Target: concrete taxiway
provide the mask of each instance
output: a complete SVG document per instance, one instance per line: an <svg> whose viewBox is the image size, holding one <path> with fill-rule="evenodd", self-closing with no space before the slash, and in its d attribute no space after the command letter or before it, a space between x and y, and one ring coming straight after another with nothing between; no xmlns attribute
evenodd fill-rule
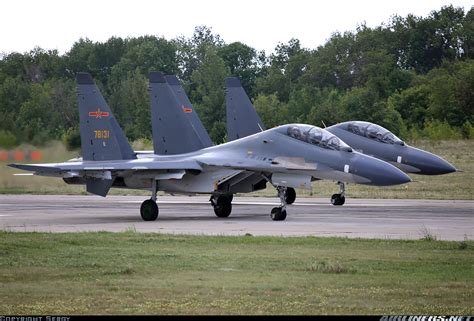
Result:
<svg viewBox="0 0 474 321"><path fill-rule="evenodd" d="M245 235L302 236L342 236L355 238L420 239L429 234L441 240L461 240L474 238L474 201L450 200L398 200L346 199L345 206L332 206L326 198L298 198L294 205L287 206L288 216L286 220L277 222L271 220L269 214L272 208L279 205L278 198L234 197L232 214L227 218L218 218L214 215L208 196L162 196L158 198L159 214L158 220L151 222L143 222L139 214L140 203L147 198L143 196L111 196L104 198L93 196L51 195L0 195L0 229L10 231L76 232L81 231L128 231L207 235Z"/></svg>

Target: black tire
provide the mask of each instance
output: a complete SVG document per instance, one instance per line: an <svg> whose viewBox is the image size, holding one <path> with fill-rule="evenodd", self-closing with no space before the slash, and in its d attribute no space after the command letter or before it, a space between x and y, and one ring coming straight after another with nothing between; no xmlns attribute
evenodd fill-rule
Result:
<svg viewBox="0 0 474 321"><path fill-rule="evenodd" d="M231 203L233 200L234 195L233 194L230 194L226 195L226 196Z"/></svg>
<svg viewBox="0 0 474 321"><path fill-rule="evenodd" d="M331 198L331 201L332 205L339 206L343 205L345 202L345 197L340 194L333 194Z"/></svg>
<svg viewBox="0 0 474 321"><path fill-rule="evenodd" d="M219 196L216 201L216 203L214 207L214 211L216 216L222 218L228 217L231 214L232 208L231 200L226 196Z"/></svg>
<svg viewBox="0 0 474 321"><path fill-rule="evenodd" d="M296 193L294 188L288 187L286 190L285 194L285 198L286 204L293 204L296 198Z"/></svg>
<svg viewBox="0 0 474 321"><path fill-rule="evenodd" d="M271 219L275 221L281 221L285 220L287 215L286 210L285 210L280 207L276 207L272 209L271 214Z"/></svg>
<svg viewBox="0 0 474 321"><path fill-rule="evenodd" d="M157 206L156 202L151 199L149 199L144 201L141 205L140 212L141 216L144 221L153 221L157 219L159 212L158 206Z"/></svg>

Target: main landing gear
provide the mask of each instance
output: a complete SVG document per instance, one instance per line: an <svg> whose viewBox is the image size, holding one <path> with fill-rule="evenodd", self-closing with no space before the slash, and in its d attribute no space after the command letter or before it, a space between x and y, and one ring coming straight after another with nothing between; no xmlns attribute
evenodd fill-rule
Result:
<svg viewBox="0 0 474 321"><path fill-rule="evenodd" d="M141 216L144 221L153 221L157 219L159 213L159 209L157 204L156 203L156 199L157 199L156 195L157 193L156 186L156 182L154 179L152 182L152 194L151 199L146 200L141 204L140 211Z"/></svg>
<svg viewBox="0 0 474 321"><path fill-rule="evenodd" d="M338 194L333 194L331 198L331 204L336 206L340 206L344 204L345 202L345 183L341 182L336 183L339 185L340 191Z"/></svg>
<svg viewBox="0 0 474 321"><path fill-rule="evenodd" d="M216 216L222 218L228 217L231 213L232 209L232 205L231 203L233 199L233 195L231 194L227 194L229 195L212 195L210 199L211 205L213 206L214 210Z"/></svg>
<svg viewBox="0 0 474 321"><path fill-rule="evenodd" d="M288 204L286 200L286 193L288 189L287 187L281 186L277 186L276 188L278 192L278 198L279 196L281 202L281 206L273 208L270 215L272 220L277 221L282 221L286 219L287 214L286 209L286 205Z"/></svg>

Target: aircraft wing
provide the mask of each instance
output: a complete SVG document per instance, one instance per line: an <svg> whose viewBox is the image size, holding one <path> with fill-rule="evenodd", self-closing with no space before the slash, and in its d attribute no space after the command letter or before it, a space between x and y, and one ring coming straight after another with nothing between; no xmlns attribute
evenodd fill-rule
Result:
<svg viewBox="0 0 474 321"><path fill-rule="evenodd" d="M41 164L10 164L7 166L37 173L38 175L53 176L64 176L60 174L75 171L93 171L97 172L104 171L108 171L112 172L119 171L135 171L158 170L189 170L202 171L202 168L197 161L189 160L167 161L154 161L139 159L135 160L115 161L74 162L57 163Z"/></svg>

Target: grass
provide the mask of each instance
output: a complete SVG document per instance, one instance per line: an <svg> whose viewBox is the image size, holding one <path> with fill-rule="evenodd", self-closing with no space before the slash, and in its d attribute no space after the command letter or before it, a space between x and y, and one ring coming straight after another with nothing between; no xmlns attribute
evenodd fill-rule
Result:
<svg viewBox="0 0 474 321"><path fill-rule="evenodd" d="M463 171L439 176L429 176L411 175L413 183L390 187L376 187L361 185L347 185L347 196L351 198L376 198L441 199L457 199L474 200L474 185L467 183L474 180L474 165L473 159L474 140L456 140L454 141L418 141L410 142L410 145L432 152L444 158ZM13 174L21 171L5 166L9 162L0 162L0 193L7 193L18 194L22 193L43 194L86 194L84 187L68 185L58 178L13 176ZM329 198L332 194L338 192L338 187L333 181L318 181L313 183L312 193L306 190L297 190L298 197L304 197L313 196ZM66 160L77 156L77 152L68 152L60 142L55 142L42 149L45 156L44 162L57 162ZM148 191L118 189L112 189L110 195L149 195ZM262 191L244 195L263 196L273 196L277 194L272 186ZM149 146L139 141L134 148L140 150L149 148Z"/></svg>
<svg viewBox="0 0 474 321"><path fill-rule="evenodd" d="M474 314L474 275L471 270L474 263L474 242L467 240L461 242L427 241L371 240L336 238L288 238L244 236L238 237L177 236L154 234L141 234L130 230L122 233L69 233L65 234L0 232L0 314L399 314L470 315Z"/></svg>

